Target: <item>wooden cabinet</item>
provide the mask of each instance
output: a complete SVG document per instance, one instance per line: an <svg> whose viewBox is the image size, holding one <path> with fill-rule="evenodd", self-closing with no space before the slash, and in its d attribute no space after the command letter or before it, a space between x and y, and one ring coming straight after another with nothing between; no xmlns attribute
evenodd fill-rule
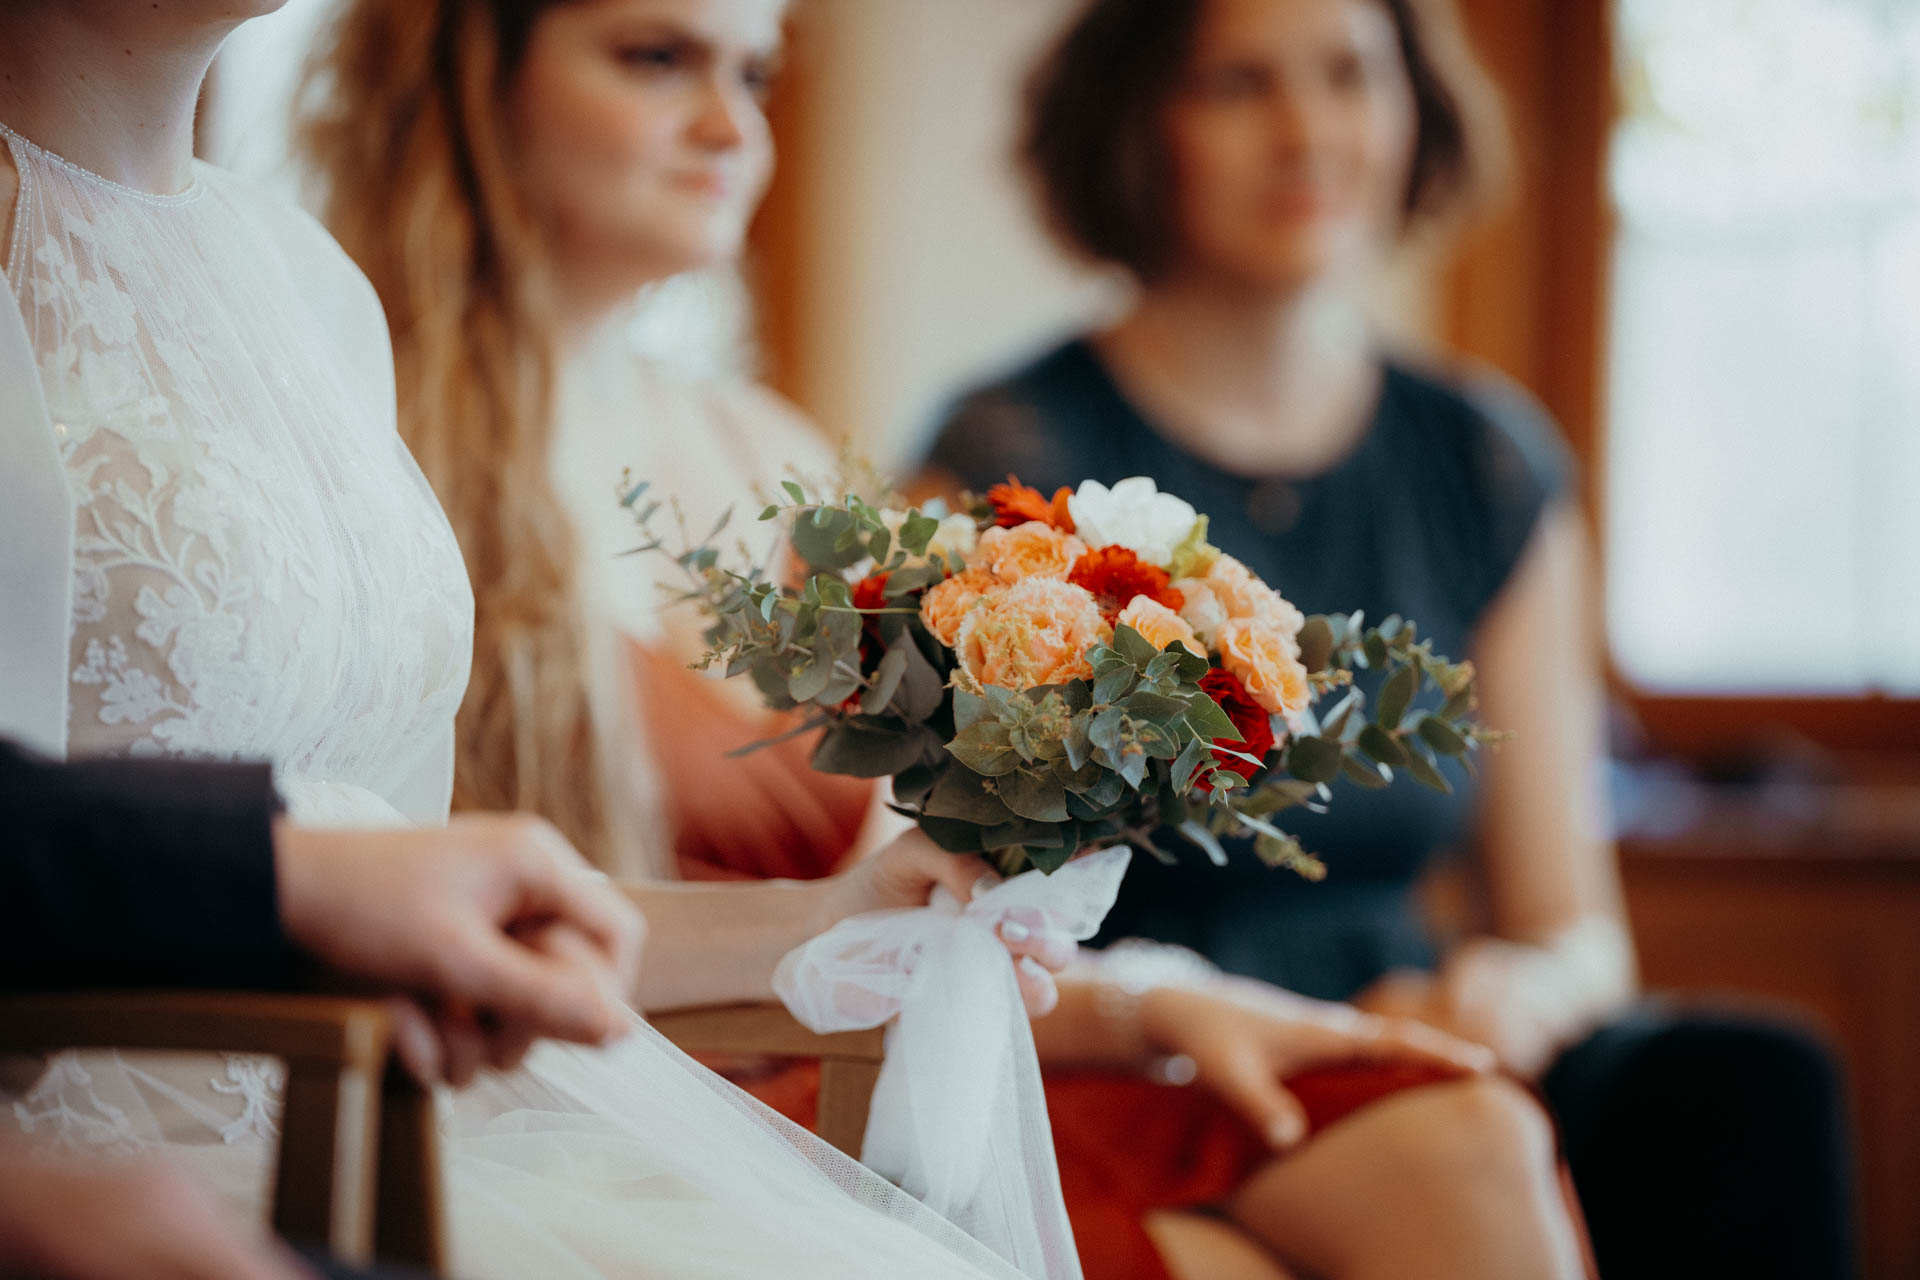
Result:
<svg viewBox="0 0 1920 1280"><path fill-rule="evenodd" d="M1920 1278L1920 828L1885 831L1878 838L1842 840L1837 832L1801 831L1790 840L1743 840L1737 826L1713 834L1623 844L1622 851L1629 906L1647 989L1717 996L1717 1001L1789 1008L1826 1035L1845 1062L1858 1156L1863 1274L1871 1280Z"/></svg>

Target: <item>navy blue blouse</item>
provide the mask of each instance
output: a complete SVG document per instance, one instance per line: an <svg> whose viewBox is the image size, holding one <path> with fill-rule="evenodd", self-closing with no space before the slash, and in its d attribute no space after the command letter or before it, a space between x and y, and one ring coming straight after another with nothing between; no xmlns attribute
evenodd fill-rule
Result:
<svg viewBox="0 0 1920 1280"><path fill-rule="evenodd" d="M1387 361L1372 421L1351 451L1330 468L1314 475L1240 474L1198 457L1162 436L1125 395L1088 341L1076 338L1004 378L965 394L944 417L925 460L978 492L1012 473L1039 489L1146 474L1211 517L1209 537L1307 613L1363 610L1375 621L1395 612L1414 620L1442 653L1465 657L1478 623L1519 562L1542 512L1568 488L1569 463L1550 422L1527 398L1501 383L1460 385ZM1289 811L1280 823L1327 863L1329 876L1317 885L1265 868L1243 850L1222 870L1172 839L1183 861L1174 869L1139 855L1102 937L1144 936L1191 946L1226 968L1324 998L1345 998L1392 966L1431 964L1431 947L1412 900L1412 886L1434 855L1461 842L1471 821L1472 785L1456 767L1444 763L1457 788L1447 797L1400 778L1388 791L1364 793L1342 780L1327 814Z"/></svg>

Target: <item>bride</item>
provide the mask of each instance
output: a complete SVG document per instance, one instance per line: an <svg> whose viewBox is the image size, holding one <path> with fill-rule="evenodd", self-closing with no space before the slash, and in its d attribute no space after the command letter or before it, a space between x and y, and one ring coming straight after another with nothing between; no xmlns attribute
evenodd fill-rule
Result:
<svg viewBox="0 0 1920 1280"><path fill-rule="evenodd" d="M0 505L6 609L0 617L0 730L55 752L268 757L296 819L356 826L444 820L450 792L454 717L467 683L473 605L458 546L394 428L393 372L380 308L366 283L317 224L191 156L193 103L214 50L246 12L231 0L16 0L0 18L0 261L11 292L0 303L0 458L8 501ZM695 1066L642 1025L611 1050L538 1047L522 1069L459 1094L445 1127L455 1270L473 1276L894 1277L1077 1276L1070 1248L1001 1259L887 1184ZM157 1145L257 1214L272 1132L273 1065L252 1059L124 1060L113 1054L66 1054L10 1107L19 1128L64 1144L112 1149ZM958 861L897 845L836 881L723 890L635 891L655 925L643 1000L661 1004L764 994L772 962L789 943L855 911L923 903L937 881L966 896L971 875ZM703 970L660 963L674 936L703 943Z"/></svg>

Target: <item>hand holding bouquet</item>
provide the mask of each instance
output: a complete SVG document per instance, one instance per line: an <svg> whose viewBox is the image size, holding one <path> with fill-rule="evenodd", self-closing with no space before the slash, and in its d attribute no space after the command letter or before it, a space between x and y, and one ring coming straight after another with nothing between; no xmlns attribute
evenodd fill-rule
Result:
<svg viewBox="0 0 1920 1280"><path fill-rule="evenodd" d="M1437 756L1462 758L1494 736L1474 722L1473 668L1433 653L1398 616L1368 628L1359 614L1306 617L1240 563L1207 543L1207 518L1144 476L1044 495L1009 478L962 514L882 508L849 494L836 501L814 500L795 482L759 518L784 521L802 573L789 585L762 568L740 571L720 564L718 525L702 544L670 551L654 533L645 485L622 487L647 539L637 550L668 553L688 576L685 591L710 617L708 662L753 679L770 708L814 710L796 733L825 728L812 763L822 771L893 780L894 805L947 851L984 855L1007 875L1031 866L1050 873L1082 849L1124 842L1171 861L1154 834L1170 827L1223 863L1222 836L1250 835L1261 859L1317 878L1323 867L1270 819L1291 805L1324 806L1338 776L1370 789L1388 785L1399 768L1427 786L1448 790ZM1364 668L1384 673L1370 706L1351 679Z"/></svg>

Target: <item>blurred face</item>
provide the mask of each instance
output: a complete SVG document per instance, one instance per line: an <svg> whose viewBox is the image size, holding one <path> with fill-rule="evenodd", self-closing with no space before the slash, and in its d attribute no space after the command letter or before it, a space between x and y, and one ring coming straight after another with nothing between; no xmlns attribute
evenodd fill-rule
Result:
<svg viewBox="0 0 1920 1280"><path fill-rule="evenodd" d="M735 257L771 173L772 149L762 106L778 53L785 0L581 0L549 9L536 21L508 103L511 138L525 194L540 220L562 282L576 297L612 302L648 282Z"/></svg>
<svg viewBox="0 0 1920 1280"><path fill-rule="evenodd" d="M1221 274L1270 288L1294 290L1326 275L1368 262L1398 233L1416 133L1415 108L1392 17L1376 0L1208 0L1189 67L1170 104L1166 127L1175 185L1175 215L1185 254L1174 268Z"/></svg>

